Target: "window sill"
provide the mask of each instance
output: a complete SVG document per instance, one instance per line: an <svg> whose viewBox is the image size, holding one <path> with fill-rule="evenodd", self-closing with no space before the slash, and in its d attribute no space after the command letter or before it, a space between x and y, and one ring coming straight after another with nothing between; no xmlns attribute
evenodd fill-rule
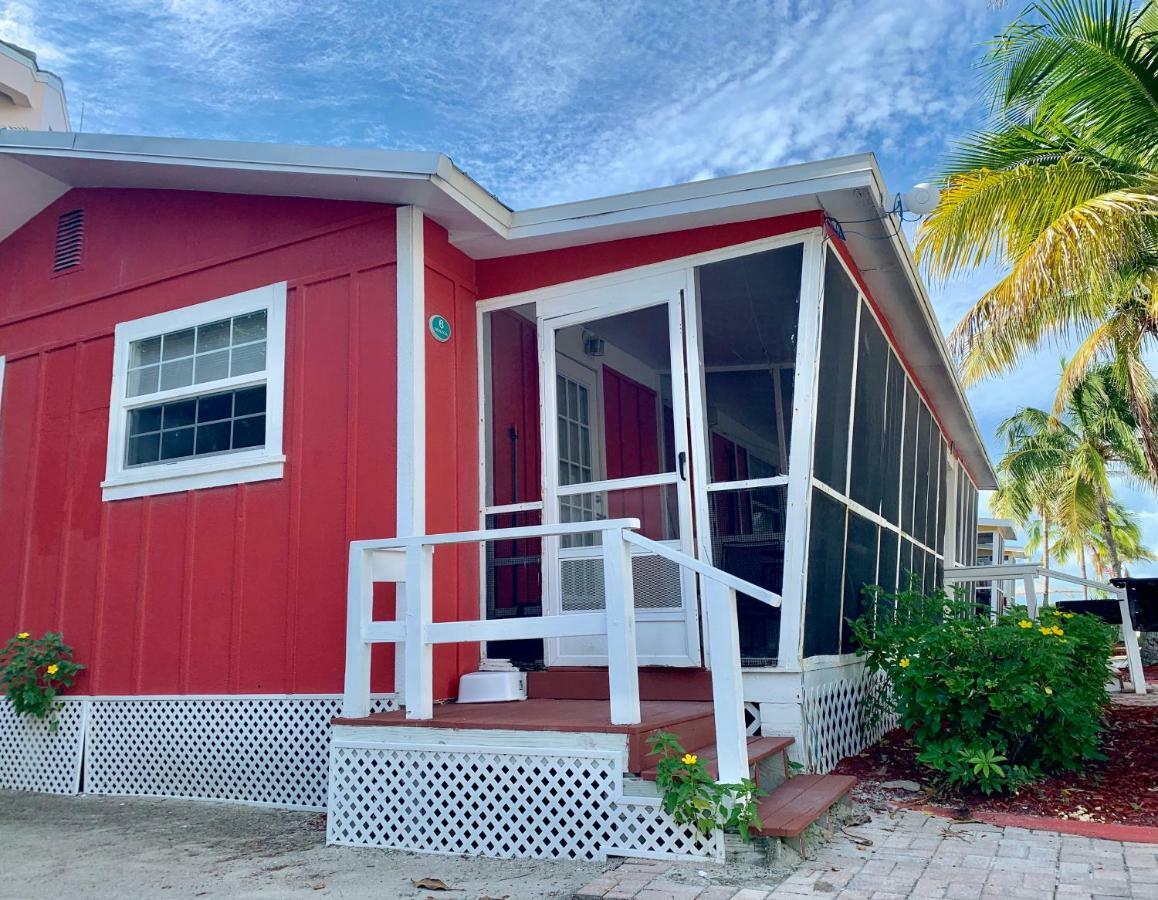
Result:
<svg viewBox="0 0 1158 900"><path fill-rule="evenodd" d="M221 456L122 472L101 482L103 501L112 501L283 478L285 455L255 454Z"/></svg>

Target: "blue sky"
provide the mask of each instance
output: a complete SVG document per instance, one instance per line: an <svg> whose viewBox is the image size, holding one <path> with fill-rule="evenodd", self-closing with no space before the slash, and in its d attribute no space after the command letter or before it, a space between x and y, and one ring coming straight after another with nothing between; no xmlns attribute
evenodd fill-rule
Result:
<svg viewBox="0 0 1158 900"><path fill-rule="evenodd" d="M42 64L63 76L68 90L73 126L87 131L440 150L515 208L596 196L869 150L876 152L893 191L932 177L952 142L980 122L985 108L973 68L981 44L1015 16L1019 2L994 10L983 0L880 0L801 2L525 0L505 3L264 0L121 0L69 3L54 0L0 0L0 37L37 50ZM1050 404L1062 349L1053 347L1002 380L970 389L970 398L994 456L996 423L1020 406ZM985 272L930 290L946 331L997 273ZM1123 489L1123 498L1142 513L1151 546L1158 546L1158 511L1152 498Z"/></svg>

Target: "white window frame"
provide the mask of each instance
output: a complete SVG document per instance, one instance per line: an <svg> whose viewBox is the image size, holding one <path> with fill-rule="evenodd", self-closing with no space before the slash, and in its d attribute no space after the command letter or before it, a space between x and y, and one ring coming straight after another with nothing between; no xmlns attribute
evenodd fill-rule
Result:
<svg viewBox="0 0 1158 900"><path fill-rule="evenodd" d="M281 282L163 313L121 323L116 326L110 406L106 477L101 484L104 501L110 501L281 478L284 472L283 431L287 283ZM263 447L133 467L126 466L127 425L130 409L178 399L258 385L266 385L266 441ZM266 370L130 398L127 394L129 348L132 342L262 310L267 311Z"/></svg>

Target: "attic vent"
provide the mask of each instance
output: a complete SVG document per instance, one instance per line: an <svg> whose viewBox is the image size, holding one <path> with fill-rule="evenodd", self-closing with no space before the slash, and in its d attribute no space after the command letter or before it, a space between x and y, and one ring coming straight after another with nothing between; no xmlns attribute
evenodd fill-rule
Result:
<svg viewBox="0 0 1158 900"><path fill-rule="evenodd" d="M79 266L81 262L84 236L84 209L77 209L62 214L58 220L56 236L53 272L58 273Z"/></svg>

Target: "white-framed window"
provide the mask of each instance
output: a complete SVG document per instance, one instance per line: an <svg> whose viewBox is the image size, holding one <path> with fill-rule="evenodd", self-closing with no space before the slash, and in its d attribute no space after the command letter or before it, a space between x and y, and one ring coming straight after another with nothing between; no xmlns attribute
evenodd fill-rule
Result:
<svg viewBox="0 0 1158 900"><path fill-rule="evenodd" d="M279 478L284 474L283 433L286 283L283 282L116 325L106 477L102 487L105 501Z"/></svg>

